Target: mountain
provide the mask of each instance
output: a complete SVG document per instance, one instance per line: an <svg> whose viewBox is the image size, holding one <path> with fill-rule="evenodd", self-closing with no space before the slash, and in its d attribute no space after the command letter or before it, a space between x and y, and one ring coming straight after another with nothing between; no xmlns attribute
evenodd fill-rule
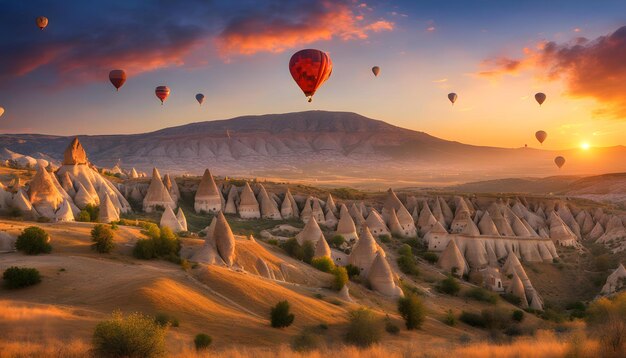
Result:
<svg viewBox="0 0 626 358"><path fill-rule="evenodd" d="M122 167L148 171L155 165L166 172L201 174L205 167L210 167L217 175L282 178L290 180L314 180L321 184L349 183L356 186L373 187L417 185L438 186L480 179L555 174L557 170L552 161L555 155L564 155L568 160L562 172L570 174L598 174L619 167L626 171L626 162L622 160L626 151L624 147L601 148L593 149L604 158L602 163L579 150L555 152L528 148L513 149L467 145L434 137L422 132L405 129L349 112L306 111L294 113L236 117L232 119L199 122L143 134L79 136L94 163L101 166L111 166L120 160ZM71 137L32 134L12 135L0 135L0 146L25 155L45 154L59 161L64 150Z"/></svg>

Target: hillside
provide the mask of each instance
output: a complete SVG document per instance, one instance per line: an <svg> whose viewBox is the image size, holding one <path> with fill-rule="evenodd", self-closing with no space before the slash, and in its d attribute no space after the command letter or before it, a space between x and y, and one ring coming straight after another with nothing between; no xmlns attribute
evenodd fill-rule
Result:
<svg viewBox="0 0 626 358"><path fill-rule="evenodd" d="M253 177L281 178L337 185L347 184L378 189L388 186L439 186L489 178L539 176L557 172L552 160L555 155L565 155L568 161L564 170L569 174L598 174L611 170L626 170L626 164L621 159L626 151L623 147L599 148L583 153L577 150L554 152L528 148L513 149L475 146L440 139L421 132L405 129L349 112L308 111L295 113L239 117L231 119L194 123L143 134L79 136L81 142L90 149L90 158L96 165L109 167L119 161L124 168L134 168L148 172L154 165L167 172L200 174L202 168L209 166L215 173ZM69 141L68 137L32 134L14 135L0 135L0 148L6 148L17 153L38 157L46 154L57 161Z"/></svg>

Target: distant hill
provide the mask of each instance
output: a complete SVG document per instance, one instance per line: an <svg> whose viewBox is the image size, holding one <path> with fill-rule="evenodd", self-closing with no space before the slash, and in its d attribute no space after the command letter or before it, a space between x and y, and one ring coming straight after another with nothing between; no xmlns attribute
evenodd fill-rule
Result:
<svg viewBox="0 0 626 358"><path fill-rule="evenodd" d="M290 180L301 180L366 187L402 186L411 185L439 186L481 179L545 175L558 172L552 161L555 155L565 155L568 161L562 172L573 174L597 174L611 170L626 170L626 148L618 147L593 149L604 159L600 162L577 150L556 152L527 148L503 148L474 146L437 138L422 132L405 129L349 112L306 111L294 113L236 117L232 119L199 122L143 134L79 136L93 163L102 166L111 166L119 160L122 167L148 171L155 165L165 172L200 174L205 167L211 167L216 174L255 177L283 178ZM26 155L47 155L59 161L71 137L32 134L12 135L0 135L0 147Z"/></svg>

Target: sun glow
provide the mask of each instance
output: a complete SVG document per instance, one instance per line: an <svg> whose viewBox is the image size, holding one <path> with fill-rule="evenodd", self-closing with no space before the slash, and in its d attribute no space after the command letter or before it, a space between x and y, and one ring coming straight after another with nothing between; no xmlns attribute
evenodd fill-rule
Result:
<svg viewBox="0 0 626 358"><path fill-rule="evenodd" d="M586 142L582 142L580 146L582 150L588 150L590 148L590 144Z"/></svg>

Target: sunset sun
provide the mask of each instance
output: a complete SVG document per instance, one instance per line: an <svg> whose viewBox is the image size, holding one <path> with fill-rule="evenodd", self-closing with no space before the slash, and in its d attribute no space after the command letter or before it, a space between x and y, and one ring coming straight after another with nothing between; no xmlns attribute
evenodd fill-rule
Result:
<svg viewBox="0 0 626 358"><path fill-rule="evenodd" d="M582 150L586 150L590 149L590 144L587 142L582 142L580 146Z"/></svg>

